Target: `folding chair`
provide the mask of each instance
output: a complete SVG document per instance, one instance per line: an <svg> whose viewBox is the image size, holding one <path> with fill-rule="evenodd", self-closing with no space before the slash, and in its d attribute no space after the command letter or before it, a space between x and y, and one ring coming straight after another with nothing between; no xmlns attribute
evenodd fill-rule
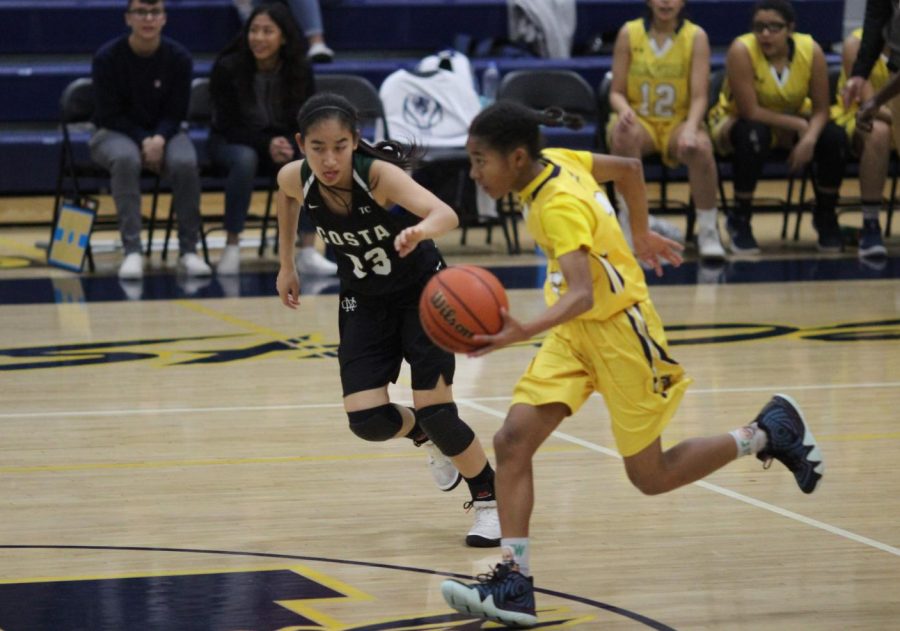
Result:
<svg viewBox="0 0 900 631"><path fill-rule="evenodd" d="M497 101L511 100L536 110L543 110L549 107L559 107L570 113L580 115L585 121L584 128L575 131L562 129L544 130L552 135L554 143L566 146L570 145L587 146L591 149L598 147L597 138L599 131L599 113L593 90L580 74L574 71L565 69L524 69L510 72L502 77L497 93ZM508 198L498 203L498 215L510 221L516 250L520 249L517 223L518 214L513 198Z"/></svg>
<svg viewBox="0 0 900 631"><path fill-rule="evenodd" d="M370 140L378 140L390 138L384 107L376 87L364 76L349 74L317 74L315 78L317 92L328 92L340 95L347 99L357 110L362 128L361 132L364 137Z"/></svg>

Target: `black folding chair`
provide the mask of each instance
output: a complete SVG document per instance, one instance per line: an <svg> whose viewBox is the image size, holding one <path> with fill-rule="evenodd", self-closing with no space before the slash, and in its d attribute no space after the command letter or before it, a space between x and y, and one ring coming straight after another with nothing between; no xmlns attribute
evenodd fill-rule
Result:
<svg viewBox="0 0 900 631"><path fill-rule="evenodd" d="M366 77L360 75L346 74L317 74L315 78L317 92L328 92L340 95L347 99L357 110L362 128L361 132L363 136L369 139L381 138L389 139L390 135L383 104L377 89Z"/></svg>

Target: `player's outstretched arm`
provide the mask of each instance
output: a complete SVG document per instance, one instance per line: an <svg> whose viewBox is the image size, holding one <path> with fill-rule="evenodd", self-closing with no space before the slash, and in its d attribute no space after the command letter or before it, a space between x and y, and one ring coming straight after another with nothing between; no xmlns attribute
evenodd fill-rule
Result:
<svg viewBox="0 0 900 631"><path fill-rule="evenodd" d="M276 282L276 287L282 303L289 308L296 309L299 305L300 285L294 259L296 234L298 229L300 206L303 198L300 186L300 167L303 161L294 161L286 165L279 171L278 178L279 189L276 193L275 201L279 230L279 249L280 267Z"/></svg>
<svg viewBox="0 0 900 631"><path fill-rule="evenodd" d="M683 246L676 242L651 231L649 227L649 215L645 181L640 160L599 154L593 154L592 174L599 183L610 181L614 182L617 190L624 198L629 210L629 221L634 243L635 254L639 259L652 266L658 276L663 274L661 260L667 260L674 265L680 265L682 261L681 253Z"/></svg>
<svg viewBox="0 0 900 631"><path fill-rule="evenodd" d="M407 173L395 165L382 161L377 161L373 164L370 178L375 184L372 191L380 205L387 207L395 204L422 218L419 223L402 231L395 239L395 248L402 257L412 252L420 241L436 238L456 228L459 223L458 215L449 206L430 191L418 183Z"/></svg>

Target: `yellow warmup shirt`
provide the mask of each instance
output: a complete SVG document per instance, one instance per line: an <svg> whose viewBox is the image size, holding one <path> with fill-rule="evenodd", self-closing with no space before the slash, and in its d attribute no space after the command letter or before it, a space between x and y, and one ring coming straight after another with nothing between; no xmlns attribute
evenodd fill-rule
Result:
<svg viewBox="0 0 900 631"><path fill-rule="evenodd" d="M836 90L835 101L830 110L830 118L840 125L846 128L851 135L855 129L855 117L858 110L858 104L854 103L848 109L843 106L842 92L846 84L847 78L845 72L842 68ZM872 69L868 80L876 92L886 84L890 77L890 72L887 67L886 56L882 54ZM859 40L862 40L862 27L852 31L852 36Z"/></svg>
<svg viewBox="0 0 900 631"><path fill-rule="evenodd" d="M758 104L762 107L780 113L794 115L805 114L811 112L811 101L808 96L811 78L814 47L814 40L810 35L798 33L792 34L793 46L793 53L780 78L766 58L753 33L748 33L737 38L745 45L749 52L754 74L754 85ZM727 78L719 95L719 100L710 115L710 119L714 121L722 119L725 115L736 116L737 109Z"/></svg>

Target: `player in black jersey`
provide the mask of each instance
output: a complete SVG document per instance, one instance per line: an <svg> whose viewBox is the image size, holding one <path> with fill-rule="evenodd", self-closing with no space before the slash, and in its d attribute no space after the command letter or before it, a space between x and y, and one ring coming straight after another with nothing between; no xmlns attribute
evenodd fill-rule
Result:
<svg viewBox="0 0 900 631"><path fill-rule="evenodd" d="M300 305L300 283L294 261L294 243L300 211L310 213L320 235L338 254L340 344L338 354L344 401L351 431L363 440L376 441L405 437L429 449L429 463L439 488L450 491L464 477L473 497L466 507L475 507L475 523L465 539L473 547L497 547L500 535L493 484L494 473L473 430L459 418L451 389L455 368L455 356L436 347L421 328L417 301L427 280L445 265L432 239L457 227L459 218L451 208L413 180L403 167L408 166L409 153L393 142L371 145L359 138L357 112L345 98L329 93L312 96L299 111L297 142L305 159L288 163L279 171L277 198L281 264L276 286L283 305L296 310ZM389 402L388 383L396 382L403 359L410 364L415 410Z"/></svg>

